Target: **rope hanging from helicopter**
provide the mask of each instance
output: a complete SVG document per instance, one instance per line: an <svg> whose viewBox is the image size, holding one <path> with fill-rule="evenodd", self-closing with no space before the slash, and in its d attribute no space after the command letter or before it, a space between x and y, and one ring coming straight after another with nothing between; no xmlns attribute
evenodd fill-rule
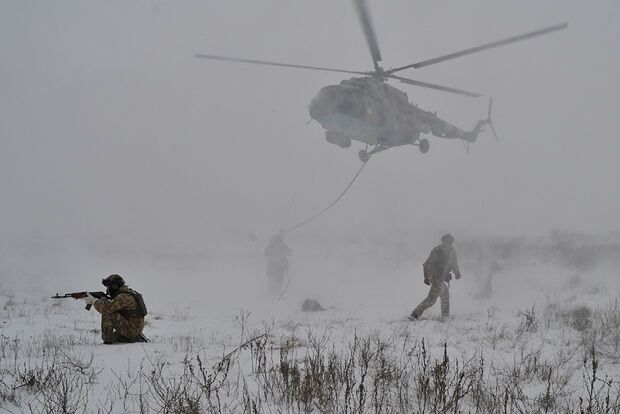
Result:
<svg viewBox="0 0 620 414"><path fill-rule="evenodd" d="M303 221L293 226L283 229L288 233L313 221L318 218L330 209L337 204L348 191L352 186L359 176L370 159L370 157L366 160L365 160L361 166L348 184L342 192L338 196L334 201L318 213Z"/></svg>

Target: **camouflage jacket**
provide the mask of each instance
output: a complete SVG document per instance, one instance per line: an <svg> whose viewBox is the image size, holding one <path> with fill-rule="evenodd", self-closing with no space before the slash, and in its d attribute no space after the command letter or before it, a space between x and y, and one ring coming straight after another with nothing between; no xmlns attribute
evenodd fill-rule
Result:
<svg viewBox="0 0 620 414"><path fill-rule="evenodd" d="M94 306L97 311L103 315L109 315L113 313L119 313L124 319L139 319L144 320L139 306L135 298L133 297L131 289L126 286L122 286L117 294L111 299L102 299L95 301Z"/></svg>
<svg viewBox="0 0 620 414"><path fill-rule="evenodd" d="M424 268L430 268L434 272L443 276L444 280L448 280L452 277L448 274L453 271L455 275L460 276L460 271L458 265L455 249L451 246L448 251L441 245L434 247L424 264Z"/></svg>

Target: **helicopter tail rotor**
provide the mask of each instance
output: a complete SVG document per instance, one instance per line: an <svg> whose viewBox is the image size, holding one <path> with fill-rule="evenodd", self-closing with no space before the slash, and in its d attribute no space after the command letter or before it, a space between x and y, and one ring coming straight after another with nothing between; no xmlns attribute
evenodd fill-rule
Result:
<svg viewBox="0 0 620 414"><path fill-rule="evenodd" d="M491 130L496 141L499 141L499 138L493 125L491 117L491 112L493 103L493 99L491 96L489 100L488 113L487 118L485 122L488 124L491 129Z"/></svg>
<svg viewBox="0 0 620 414"><path fill-rule="evenodd" d="M492 96L489 100L488 112L487 113L487 118L478 121L475 126L471 131L465 133L462 139L469 142L475 142L480 132L485 131L484 126L489 125L496 141L500 141L494 127L493 126L491 118L491 115L493 100Z"/></svg>

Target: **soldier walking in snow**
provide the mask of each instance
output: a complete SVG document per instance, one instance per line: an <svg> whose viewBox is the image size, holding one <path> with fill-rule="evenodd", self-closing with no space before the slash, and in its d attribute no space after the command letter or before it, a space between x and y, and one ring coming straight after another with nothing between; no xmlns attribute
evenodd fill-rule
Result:
<svg viewBox="0 0 620 414"><path fill-rule="evenodd" d="M288 258L293 252L284 240L284 229L280 229L278 233L272 237L268 245L265 250L265 255L267 259L266 275L269 283L269 290L272 295L280 295L284 278L288 274L289 262Z"/></svg>
<svg viewBox="0 0 620 414"><path fill-rule="evenodd" d="M144 317L148 314L141 295L127 286L124 280L120 275L113 274L102 280L102 284L106 287L106 292L109 298L97 299L89 293L83 299L87 304L92 305L101 315L101 319L102 339L105 344L111 344L121 342L149 342L142 333L144 326Z"/></svg>
<svg viewBox="0 0 620 414"><path fill-rule="evenodd" d="M453 272L456 279L461 279L461 274L458 266L455 249L452 246L454 239L453 235L447 234L441 237L441 244L433 248L428 258L423 265L424 277L424 283L431 286L427 296L412 312L408 318L413 321L418 319L424 311L433 305L439 296L441 303L441 308L442 320L445 320L449 315L449 283L452 278L451 272Z"/></svg>

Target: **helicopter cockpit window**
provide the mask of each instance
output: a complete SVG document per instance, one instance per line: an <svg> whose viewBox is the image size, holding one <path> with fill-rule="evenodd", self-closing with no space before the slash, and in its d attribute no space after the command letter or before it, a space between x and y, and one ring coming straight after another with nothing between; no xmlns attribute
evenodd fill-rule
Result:
<svg viewBox="0 0 620 414"><path fill-rule="evenodd" d="M337 111L343 114L355 117L359 117L363 116L364 112L364 99L363 95L360 91L354 90L344 90L339 94L338 100Z"/></svg>

